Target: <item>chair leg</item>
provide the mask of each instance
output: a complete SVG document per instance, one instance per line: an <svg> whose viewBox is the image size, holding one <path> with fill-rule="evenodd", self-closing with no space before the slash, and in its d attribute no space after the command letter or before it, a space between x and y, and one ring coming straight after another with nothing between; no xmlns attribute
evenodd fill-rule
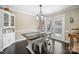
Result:
<svg viewBox="0 0 79 59"><path fill-rule="evenodd" d="M72 53L73 45L73 38L71 38L70 41L70 46L69 47L70 53Z"/></svg>

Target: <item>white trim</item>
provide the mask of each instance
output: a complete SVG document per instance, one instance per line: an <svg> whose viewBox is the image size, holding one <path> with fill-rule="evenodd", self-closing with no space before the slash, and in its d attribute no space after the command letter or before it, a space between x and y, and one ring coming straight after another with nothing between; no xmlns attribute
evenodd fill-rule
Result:
<svg viewBox="0 0 79 59"><path fill-rule="evenodd" d="M1 52L5 49L1 49L0 52Z"/></svg>
<svg viewBox="0 0 79 59"><path fill-rule="evenodd" d="M26 29L22 30L16 30L16 32L28 32L26 33L31 32L37 32L37 29Z"/></svg>
<svg viewBox="0 0 79 59"><path fill-rule="evenodd" d="M15 43L23 40L26 40L26 38L23 38L15 40Z"/></svg>
<svg viewBox="0 0 79 59"><path fill-rule="evenodd" d="M79 6L77 5L72 5L72 6L59 10L53 13L51 11L51 14L46 15L49 16L52 14L58 13L71 10L77 8L79 8ZM19 12L30 15L31 16L35 16L37 15L30 14L24 11L17 9L12 8L13 10L14 11Z"/></svg>
<svg viewBox="0 0 79 59"><path fill-rule="evenodd" d="M65 8L61 10L55 12L48 15L47 14L48 17L55 16L62 13L66 12L73 9L79 8L79 6L77 5L73 5L73 6Z"/></svg>
<svg viewBox="0 0 79 59"><path fill-rule="evenodd" d="M29 14L26 12L21 10L15 9L13 9L13 11L18 12L20 12L24 14L28 14L29 16L33 16L35 15Z"/></svg>

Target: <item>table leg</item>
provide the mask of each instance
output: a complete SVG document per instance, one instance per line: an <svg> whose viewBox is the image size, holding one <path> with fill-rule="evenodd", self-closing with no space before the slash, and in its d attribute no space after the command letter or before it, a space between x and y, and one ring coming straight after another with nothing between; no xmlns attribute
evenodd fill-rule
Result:
<svg viewBox="0 0 79 59"><path fill-rule="evenodd" d="M53 47L55 45L55 41L53 39L52 41Z"/></svg>

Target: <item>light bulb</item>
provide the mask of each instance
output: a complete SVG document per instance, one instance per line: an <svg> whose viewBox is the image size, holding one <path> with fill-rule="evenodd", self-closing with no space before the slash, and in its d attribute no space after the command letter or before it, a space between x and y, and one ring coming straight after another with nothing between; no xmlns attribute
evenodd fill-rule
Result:
<svg viewBox="0 0 79 59"><path fill-rule="evenodd" d="M36 16L36 20L39 20L39 18L40 17Z"/></svg>
<svg viewBox="0 0 79 59"><path fill-rule="evenodd" d="M43 18L46 19L46 17Z"/></svg>

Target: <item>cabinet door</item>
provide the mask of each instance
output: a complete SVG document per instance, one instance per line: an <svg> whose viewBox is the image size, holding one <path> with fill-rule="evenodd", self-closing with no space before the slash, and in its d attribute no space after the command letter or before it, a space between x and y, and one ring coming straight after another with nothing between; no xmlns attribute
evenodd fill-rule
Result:
<svg viewBox="0 0 79 59"><path fill-rule="evenodd" d="M9 26L9 14L5 13L4 14L4 26Z"/></svg>
<svg viewBox="0 0 79 59"><path fill-rule="evenodd" d="M3 34L3 49L6 48L7 44L7 39L6 34Z"/></svg>
<svg viewBox="0 0 79 59"><path fill-rule="evenodd" d="M14 16L11 15L11 26L14 26Z"/></svg>
<svg viewBox="0 0 79 59"><path fill-rule="evenodd" d="M8 42L7 46L10 46L11 45L10 41L11 43L11 34L9 32L7 38Z"/></svg>
<svg viewBox="0 0 79 59"><path fill-rule="evenodd" d="M0 51L1 51L3 47L3 43L2 45L3 42L2 39L2 35L0 33Z"/></svg>
<svg viewBox="0 0 79 59"><path fill-rule="evenodd" d="M15 33L7 33L9 34L4 34L3 37L3 49L9 46L15 42Z"/></svg>
<svg viewBox="0 0 79 59"><path fill-rule="evenodd" d="M13 44L15 41L15 33L11 33L11 37L10 44Z"/></svg>
<svg viewBox="0 0 79 59"><path fill-rule="evenodd" d="M3 37L3 49L9 46L10 42L10 38L9 34L4 34Z"/></svg>

